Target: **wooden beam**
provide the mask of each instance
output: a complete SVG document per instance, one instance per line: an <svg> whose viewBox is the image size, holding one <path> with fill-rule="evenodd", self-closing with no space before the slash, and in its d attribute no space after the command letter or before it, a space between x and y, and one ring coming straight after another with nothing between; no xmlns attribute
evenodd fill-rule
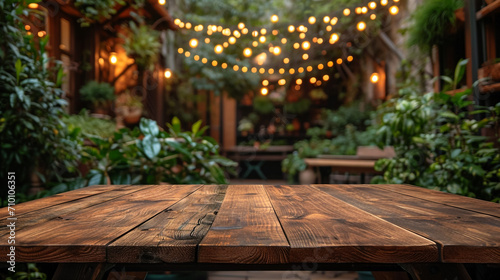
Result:
<svg viewBox="0 0 500 280"><path fill-rule="evenodd" d="M487 16L489 14L495 12L500 12L500 0L496 0L496 1L488 5L480 10L476 12L476 16L477 20L480 20Z"/></svg>

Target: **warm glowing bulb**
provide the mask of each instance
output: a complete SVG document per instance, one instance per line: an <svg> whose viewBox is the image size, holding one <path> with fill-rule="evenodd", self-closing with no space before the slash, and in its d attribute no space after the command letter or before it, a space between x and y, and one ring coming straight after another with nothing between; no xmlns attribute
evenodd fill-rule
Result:
<svg viewBox="0 0 500 280"><path fill-rule="evenodd" d="M331 19L330 24L332 25L336 25L338 21L338 19L339 18L335 17Z"/></svg>
<svg viewBox="0 0 500 280"><path fill-rule="evenodd" d="M245 66L241 68L241 70L244 74L245 73L248 71L248 67Z"/></svg>
<svg viewBox="0 0 500 280"><path fill-rule="evenodd" d="M393 15L394 15L398 14L399 10L400 9L396 6L392 6L391 8L390 6L389 12Z"/></svg>
<svg viewBox="0 0 500 280"><path fill-rule="evenodd" d="M311 24L311 25L315 23L316 23L316 18L313 16L309 17L308 20L309 24Z"/></svg>
<svg viewBox="0 0 500 280"><path fill-rule="evenodd" d="M264 35L268 32L267 31L265 28L262 28L260 31L261 34Z"/></svg>
<svg viewBox="0 0 500 280"><path fill-rule="evenodd" d="M274 14L275 15L270 16L272 17L270 18L271 22L275 23L279 21L279 17L278 16Z"/></svg>
<svg viewBox="0 0 500 280"><path fill-rule="evenodd" d="M205 64L209 61L208 60L207 58L202 58L202 60L201 60L203 64Z"/></svg>
<svg viewBox="0 0 500 280"><path fill-rule="evenodd" d="M386 6L388 4L388 0L381 0L381 2L380 2L382 6Z"/></svg>
<svg viewBox="0 0 500 280"><path fill-rule="evenodd" d="M347 9L344 9L343 13L345 16L349 16L351 12L350 9L346 8Z"/></svg>
<svg viewBox="0 0 500 280"><path fill-rule="evenodd" d="M212 61L212 66L214 66L214 67L218 65L218 62L215 60Z"/></svg>
<svg viewBox="0 0 500 280"><path fill-rule="evenodd" d="M377 5L376 3L372 1L373 2L370 2L369 1L368 6L370 9L374 9L378 6Z"/></svg>
<svg viewBox="0 0 500 280"><path fill-rule="evenodd" d="M191 48L196 48L198 45L198 40L193 38L193 39L190 40L189 44Z"/></svg>
<svg viewBox="0 0 500 280"><path fill-rule="evenodd" d="M289 72L292 76L295 72L295 69L291 68L290 67Z"/></svg>
<svg viewBox="0 0 500 280"><path fill-rule="evenodd" d="M280 79L278 82L278 84L282 86L286 84L286 80L284 79Z"/></svg>
<svg viewBox="0 0 500 280"><path fill-rule="evenodd" d="M253 47L256 47L260 44L256 41L253 41L252 44Z"/></svg>
<svg viewBox="0 0 500 280"><path fill-rule="evenodd" d="M222 32L223 28L222 26L218 26L217 29L218 32Z"/></svg>
<svg viewBox="0 0 500 280"><path fill-rule="evenodd" d="M284 58L283 61L284 64L288 64L289 62L289 58Z"/></svg>
<svg viewBox="0 0 500 280"><path fill-rule="evenodd" d="M228 39L228 42L231 44L235 44L236 42L236 38L232 36Z"/></svg>
<svg viewBox="0 0 500 280"><path fill-rule="evenodd" d="M344 61L340 58L338 58L336 62L338 63L336 64L342 64L343 62Z"/></svg>
<svg viewBox="0 0 500 280"><path fill-rule="evenodd" d="M257 72L257 68L256 67L252 67L251 70L252 73L256 73Z"/></svg>
<svg viewBox="0 0 500 280"><path fill-rule="evenodd" d="M357 24L357 29L360 31L362 31L366 29L366 23L362 21Z"/></svg>
<svg viewBox="0 0 500 280"><path fill-rule="evenodd" d="M180 22L178 26L181 28L184 28L185 27L185 23L184 22Z"/></svg>
<svg viewBox="0 0 500 280"><path fill-rule="evenodd" d="M353 56L348 56L347 59L348 62L352 62L353 60Z"/></svg>
<svg viewBox="0 0 500 280"><path fill-rule="evenodd" d="M272 34L276 36L277 34L278 36L279 31L278 30L274 30L273 29Z"/></svg>
<svg viewBox="0 0 500 280"><path fill-rule="evenodd" d="M310 83L312 84L316 83L317 79L315 77L311 77L313 78L310 78Z"/></svg>
<svg viewBox="0 0 500 280"><path fill-rule="evenodd" d="M303 67L299 67L297 71L300 73L303 73L304 72L304 68Z"/></svg>
<svg viewBox="0 0 500 280"><path fill-rule="evenodd" d="M329 16L325 16L323 19L324 24L325 23L329 23L330 21L330 17Z"/></svg>
<svg viewBox="0 0 500 280"><path fill-rule="evenodd" d="M190 54L192 54L188 51L187 51L184 53L186 57L190 57Z"/></svg>
<svg viewBox="0 0 500 280"><path fill-rule="evenodd" d="M370 19L373 20L375 20L377 18L376 14L372 14L371 16L370 14Z"/></svg>
<svg viewBox="0 0 500 280"><path fill-rule="evenodd" d="M31 3L27 6L31 9L37 9L39 5L36 3Z"/></svg>
<svg viewBox="0 0 500 280"><path fill-rule="evenodd" d="M190 29L192 26L192 24L188 22L189 23L186 23L185 27L187 28L185 29Z"/></svg>
<svg viewBox="0 0 500 280"><path fill-rule="evenodd" d="M271 68L269 69L268 70L269 75L270 74L274 74L274 70L275 69Z"/></svg>
<svg viewBox="0 0 500 280"><path fill-rule="evenodd" d="M293 25L289 25L288 30L290 33L294 32L295 31L295 27Z"/></svg>
<svg viewBox="0 0 500 280"><path fill-rule="evenodd" d="M268 89L266 88L262 88L261 90L261 94L265 96L266 95L268 94Z"/></svg>
<svg viewBox="0 0 500 280"><path fill-rule="evenodd" d="M324 75L323 78L324 81L328 81L329 79L329 75Z"/></svg>
<svg viewBox="0 0 500 280"><path fill-rule="evenodd" d="M318 39L317 43L320 44L322 44L324 40L322 38L318 38Z"/></svg>
<svg viewBox="0 0 500 280"><path fill-rule="evenodd" d="M266 37L264 36L260 36L259 39L260 44L261 43L265 43L266 41Z"/></svg>
<svg viewBox="0 0 500 280"><path fill-rule="evenodd" d="M249 48L245 48L243 52L244 56L246 57L250 57L252 54L252 50Z"/></svg>
<svg viewBox="0 0 500 280"><path fill-rule="evenodd" d="M179 25L181 22L181 20L179 19L175 19L174 22L174 24Z"/></svg>
<svg viewBox="0 0 500 280"><path fill-rule="evenodd" d="M302 83L302 79L297 79L296 82L297 85L301 85Z"/></svg>
<svg viewBox="0 0 500 280"><path fill-rule="evenodd" d="M241 33L239 31L235 30L233 33L233 35L237 38L241 37Z"/></svg>
<svg viewBox="0 0 500 280"><path fill-rule="evenodd" d="M279 71L280 74L284 74L285 73L285 69L284 68L280 68Z"/></svg>
<svg viewBox="0 0 500 280"><path fill-rule="evenodd" d="M368 12L368 8L366 7L362 7L361 11L364 15L365 14Z"/></svg>
<svg viewBox="0 0 500 280"><path fill-rule="evenodd" d="M324 67L324 65L322 64L320 64L317 66L319 70L322 70Z"/></svg>
<svg viewBox="0 0 500 280"><path fill-rule="evenodd" d="M331 29L333 29L331 25L328 25L326 28L326 30L329 32L333 30Z"/></svg>
<svg viewBox="0 0 500 280"><path fill-rule="evenodd" d="M210 38L205 38L205 42L206 44L210 43Z"/></svg>
<svg viewBox="0 0 500 280"><path fill-rule="evenodd" d="M273 52L274 55L279 55L281 52L281 48L279 46L275 46L277 47L274 47Z"/></svg>
<svg viewBox="0 0 500 280"><path fill-rule="evenodd" d="M306 28L305 30L305 26L301 25L297 27L297 31L301 32L305 32Z"/></svg>
<svg viewBox="0 0 500 280"><path fill-rule="evenodd" d="M260 68L259 71L260 74L264 74L265 73L265 69L264 68Z"/></svg>
<svg viewBox="0 0 500 280"><path fill-rule="evenodd" d="M310 72L314 69L313 68L312 66L307 66L306 70L308 71L306 72Z"/></svg>
<svg viewBox="0 0 500 280"><path fill-rule="evenodd" d="M253 31L252 34L253 37L257 37L259 35L258 31Z"/></svg>
<svg viewBox="0 0 500 280"><path fill-rule="evenodd" d="M245 28L245 24L242 22L241 21L238 25L239 30L240 29L244 29Z"/></svg>
<svg viewBox="0 0 500 280"><path fill-rule="evenodd" d="M310 48L310 43L308 41L304 41L302 44L302 49L307 50Z"/></svg>
<svg viewBox="0 0 500 280"><path fill-rule="evenodd" d="M334 43L338 41L339 39L339 35L337 33L333 33L330 38L330 41L333 41Z"/></svg>
<svg viewBox="0 0 500 280"><path fill-rule="evenodd" d="M269 85L269 81L267 80L263 80L262 83L263 86L268 86Z"/></svg>
<svg viewBox="0 0 500 280"><path fill-rule="evenodd" d="M300 48L300 44L298 43L294 43L293 47L295 48L293 49L297 49Z"/></svg>
<svg viewBox="0 0 500 280"><path fill-rule="evenodd" d="M300 85L295 85L295 87L294 87L296 91L299 91L300 89Z"/></svg>
<svg viewBox="0 0 500 280"><path fill-rule="evenodd" d="M361 7L357 7L355 10L356 15L357 14L361 14L362 12L362 8Z"/></svg>
<svg viewBox="0 0 500 280"><path fill-rule="evenodd" d="M303 60L307 60L309 57L309 55L307 54L303 54L302 58Z"/></svg>
<svg viewBox="0 0 500 280"><path fill-rule="evenodd" d="M116 64L117 62L117 54L114 52L112 52L110 56L110 63L112 64Z"/></svg>
<svg viewBox="0 0 500 280"><path fill-rule="evenodd" d="M287 43L287 39L286 38L282 38L281 41L282 44L286 44Z"/></svg>
<svg viewBox="0 0 500 280"><path fill-rule="evenodd" d="M305 33L302 33L299 35L300 39L305 39L306 36Z"/></svg>
<svg viewBox="0 0 500 280"><path fill-rule="evenodd" d="M217 45L216 45L214 49L215 53L219 54L223 52L223 46L219 44Z"/></svg>
<svg viewBox="0 0 500 280"><path fill-rule="evenodd" d="M29 25L25 25L25 30L29 31L31 28L31 26Z"/></svg>
<svg viewBox="0 0 500 280"><path fill-rule="evenodd" d="M239 66L238 65L234 65L233 68L234 71L238 71L239 70Z"/></svg>
<svg viewBox="0 0 500 280"><path fill-rule="evenodd" d="M170 78L172 77L172 73L171 70L167 69L166 69L164 73L165 78L169 79Z"/></svg>
<svg viewBox="0 0 500 280"><path fill-rule="evenodd" d="M229 44L228 42L224 42L223 45L224 48L226 48L230 45Z"/></svg>
<svg viewBox="0 0 500 280"><path fill-rule="evenodd" d="M316 86L320 86L322 84L321 80L317 80L316 85Z"/></svg>
<svg viewBox="0 0 500 280"><path fill-rule="evenodd" d="M217 26L213 25L215 26L211 26L213 27L211 28L212 32L216 32L217 30Z"/></svg>
<svg viewBox="0 0 500 280"><path fill-rule="evenodd" d="M370 77L370 81L373 83L377 83L379 81L379 77L378 73L373 73Z"/></svg>
<svg viewBox="0 0 500 280"><path fill-rule="evenodd" d="M158 0L158 2L160 5L164 5L166 2L166 0Z"/></svg>
<svg viewBox="0 0 500 280"><path fill-rule="evenodd" d="M243 28L245 29L242 29L241 33L242 31L242 34L247 34L248 33L248 29L247 28Z"/></svg>

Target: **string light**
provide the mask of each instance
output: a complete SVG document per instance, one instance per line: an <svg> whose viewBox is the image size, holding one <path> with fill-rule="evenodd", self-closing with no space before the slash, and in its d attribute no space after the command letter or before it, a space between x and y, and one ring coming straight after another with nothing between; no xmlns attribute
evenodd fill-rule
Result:
<svg viewBox="0 0 500 280"><path fill-rule="evenodd" d="M284 68L280 68L279 70L279 74L284 74L285 73L285 69Z"/></svg>
<svg viewBox="0 0 500 280"><path fill-rule="evenodd" d="M324 81L328 81L329 79L329 75L324 75L323 78Z"/></svg>
<svg viewBox="0 0 500 280"><path fill-rule="evenodd" d="M229 43L231 44L235 44L236 42L236 38L231 36L228 40Z"/></svg>
<svg viewBox="0 0 500 280"><path fill-rule="evenodd" d="M315 84L317 80L315 77L311 77L310 79L310 83L313 84Z"/></svg>
<svg viewBox="0 0 500 280"><path fill-rule="evenodd" d="M187 28L185 29L190 29L192 26L192 24L188 22L189 23L186 23L185 27Z"/></svg>
<svg viewBox="0 0 500 280"><path fill-rule="evenodd" d="M256 67L252 67L251 70L252 73L256 73L257 72L257 68Z"/></svg>
<svg viewBox="0 0 500 280"><path fill-rule="evenodd" d="M330 17L329 16L325 16L323 19L324 24L325 23L329 23L330 21Z"/></svg>
<svg viewBox="0 0 500 280"><path fill-rule="evenodd" d="M195 55L194 58L195 61L197 61L201 58L200 57L199 55Z"/></svg>
<svg viewBox="0 0 500 280"><path fill-rule="evenodd" d="M362 14L366 14L368 12L368 8L366 7L362 7L361 10Z"/></svg>
<svg viewBox="0 0 500 280"><path fill-rule="evenodd" d="M299 37L301 38L299 39L305 39L306 36L305 33L300 33Z"/></svg>
<svg viewBox="0 0 500 280"><path fill-rule="evenodd" d="M234 65L233 68L234 71L238 71L239 70L239 66L238 65Z"/></svg>
<svg viewBox="0 0 500 280"><path fill-rule="evenodd" d="M313 25L314 24L316 23L316 18L313 16L309 17L308 20L309 24Z"/></svg>
<svg viewBox="0 0 500 280"><path fill-rule="evenodd" d="M279 21L279 17L278 16L274 14L275 15L272 15L270 19L272 23L275 23Z"/></svg>
<svg viewBox="0 0 500 280"><path fill-rule="evenodd" d="M316 85L316 86L320 86L322 84L321 80L317 80Z"/></svg>
<svg viewBox="0 0 500 280"><path fill-rule="evenodd" d="M246 57L250 57L252 54L252 50L249 48L245 48L243 52L244 56Z"/></svg>
<svg viewBox="0 0 500 280"><path fill-rule="evenodd" d="M339 39L339 35L337 33L333 33L330 38L329 42L331 43L329 44L335 44Z"/></svg>
<svg viewBox="0 0 500 280"><path fill-rule="evenodd" d="M217 45L216 45L214 49L215 53L219 54L223 52L223 46L219 44Z"/></svg>
<svg viewBox="0 0 500 280"><path fill-rule="evenodd" d="M193 40L192 38L189 42L190 47L192 48L196 48L198 45L198 40L193 38Z"/></svg>
<svg viewBox="0 0 500 280"><path fill-rule="evenodd" d="M283 61L284 64L288 64L290 60L288 59L290 58L284 58Z"/></svg>
<svg viewBox="0 0 500 280"><path fill-rule="evenodd" d="M373 2L370 2L369 1L368 6L370 9L374 9L378 6L377 5L376 3L372 1Z"/></svg>
<svg viewBox="0 0 500 280"><path fill-rule="evenodd" d="M273 52L274 55L279 55L281 52L281 48L279 46L275 46L277 47L274 47Z"/></svg>
<svg viewBox="0 0 500 280"><path fill-rule="evenodd" d="M111 52L110 55L110 63L114 65L115 64L117 63L117 56L116 52Z"/></svg>
<svg viewBox="0 0 500 280"><path fill-rule="evenodd" d="M334 64L333 61L329 61L327 64L328 67L333 67Z"/></svg>
<svg viewBox="0 0 500 280"><path fill-rule="evenodd" d="M172 77L172 73L170 69L166 69L164 73L165 78L169 79L170 78Z"/></svg>
<svg viewBox="0 0 500 280"><path fill-rule="evenodd" d="M188 51L187 51L184 53L186 57L190 57L191 53Z"/></svg>
<svg viewBox="0 0 500 280"><path fill-rule="evenodd" d="M274 70L275 69L272 68L268 69L268 73L272 75L273 73L274 75Z"/></svg>
<svg viewBox="0 0 500 280"><path fill-rule="evenodd" d="M260 36L259 39L260 44L261 43L265 43L266 41L266 37L264 36Z"/></svg>
<svg viewBox="0 0 500 280"><path fill-rule="evenodd" d="M339 65L343 63L343 60L340 58L338 58L336 62L338 63L336 64L340 64Z"/></svg>
<svg viewBox="0 0 500 280"><path fill-rule="evenodd" d="M239 30L240 29L244 29L245 28L245 24L242 22L241 21L238 25Z"/></svg>
<svg viewBox="0 0 500 280"><path fill-rule="evenodd" d="M206 44L210 43L210 38L205 38L205 42Z"/></svg>
<svg viewBox="0 0 500 280"><path fill-rule="evenodd" d="M328 25L326 28L326 29L328 32L332 31L333 27L332 29L332 26Z"/></svg>
<svg viewBox="0 0 500 280"><path fill-rule="evenodd" d="M303 67L299 67L297 71L300 73L303 73L304 72L304 68Z"/></svg>
<svg viewBox="0 0 500 280"><path fill-rule="evenodd" d="M337 17L333 17L330 22L331 25L336 25L338 21L338 18Z"/></svg>
<svg viewBox="0 0 500 280"><path fill-rule="evenodd" d="M226 69L228 65L226 64L228 63L222 63L221 66L223 69Z"/></svg>
<svg viewBox="0 0 500 280"><path fill-rule="evenodd" d="M317 43L320 44L324 43L323 42L323 38L318 38L318 39Z"/></svg>
<svg viewBox="0 0 500 280"><path fill-rule="evenodd" d="M324 67L324 65L322 64L318 64L317 68L320 70L322 70Z"/></svg>
<svg viewBox="0 0 500 280"><path fill-rule="evenodd" d="M241 32L243 33L241 34L246 34L250 31L246 28L245 28L244 29L243 28Z"/></svg>
<svg viewBox="0 0 500 280"><path fill-rule="evenodd" d="M261 34L264 35L268 32L267 31L265 28L262 28L260 31Z"/></svg>
<svg viewBox="0 0 500 280"><path fill-rule="evenodd" d="M261 94L264 96L268 94L268 89L266 88L262 88L261 90Z"/></svg>
<svg viewBox="0 0 500 280"><path fill-rule="evenodd" d="M217 66L218 62L215 60L212 61L212 66L215 66L213 67Z"/></svg>
<svg viewBox="0 0 500 280"><path fill-rule="evenodd" d="M258 31L253 31L252 34L253 37L257 37L259 35Z"/></svg>
<svg viewBox="0 0 500 280"><path fill-rule="evenodd" d="M286 84L286 80L284 79L280 79L278 82L278 84L282 86Z"/></svg>
<svg viewBox="0 0 500 280"><path fill-rule="evenodd" d="M295 48L293 49L299 49L300 48L300 44L298 43L294 43L293 47Z"/></svg>
<svg viewBox="0 0 500 280"><path fill-rule="evenodd" d="M351 55L347 57L347 61L350 62L354 61L353 60L353 55L352 57Z"/></svg>
<svg viewBox="0 0 500 280"><path fill-rule="evenodd" d="M309 49L311 45L310 44L308 41L304 41L302 44L302 48L303 50L307 50Z"/></svg>
<svg viewBox="0 0 500 280"><path fill-rule="evenodd" d="M370 19L373 20L375 20L377 18L376 14L372 14L371 16L370 14Z"/></svg>
<svg viewBox="0 0 500 280"><path fill-rule="evenodd" d="M28 8L32 9L36 9L40 6L36 3L30 3L28 6Z"/></svg>
<svg viewBox="0 0 500 280"><path fill-rule="evenodd" d="M277 36L279 32L278 31L278 30L274 30L273 29L272 34L276 36L276 34Z"/></svg>
<svg viewBox="0 0 500 280"><path fill-rule="evenodd" d="M260 68L259 71L260 74L264 74L265 73L265 69L264 68Z"/></svg>
<svg viewBox="0 0 500 280"><path fill-rule="evenodd" d="M301 80L300 78L296 80L296 84L299 85L303 84L302 83L302 78Z"/></svg>
<svg viewBox="0 0 500 280"><path fill-rule="evenodd" d="M366 23L362 21L357 24L357 29L360 31L364 31L366 28Z"/></svg>
<svg viewBox="0 0 500 280"><path fill-rule="evenodd" d="M307 54L303 54L302 58L303 60L307 60L309 57L310 56L306 53Z"/></svg>
<svg viewBox="0 0 500 280"><path fill-rule="evenodd" d="M305 26L301 25L297 27L297 31L302 32L306 32L305 29L306 31Z"/></svg>
<svg viewBox="0 0 500 280"><path fill-rule="evenodd" d="M306 72L310 72L314 69L313 68L312 66L307 66L306 70L308 71Z"/></svg>
<svg viewBox="0 0 500 280"><path fill-rule="evenodd" d="M378 73L373 73L370 77L370 81L373 83L377 83L379 81L379 77Z"/></svg>
<svg viewBox="0 0 500 280"><path fill-rule="evenodd" d="M282 38L281 41L282 44L286 44L287 43L287 39L286 38Z"/></svg>
<svg viewBox="0 0 500 280"><path fill-rule="evenodd" d="M245 66L241 68L241 70L244 74L245 73L248 71L248 67Z"/></svg>
<svg viewBox="0 0 500 280"><path fill-rule="evenodd" d="M207 58L202 58L202 63L205 64L209 61L208 60Z"/></svg>
<svg viewBox="0 0 500 280"><path fill-rule="evenodd" d="M349 16L351 12L350 9L346 8L347 9L344 9L343 13L345 16Z"/></svg>
<svg viewBox="0 0 500 280"><path fill-rule="evenodd" d="M293 25L289 25L288 30L290 33L294 32L295 31L295 27Z"/></svg>
<svg viewBox="0 0 500 280"><path fill-rule="evenodd" d="M388 4L388 0L381 0L381 2L380 2L382 6L386 6Z"/></svg>
<svg viewBox="0 0 500 280"><path fill-rule="evenodd" d="M292 76L295 72L295 69L294 68L290 68L289 71L289 72Z"/></svg>
<svg viewBox="0 0 500 280"><path fill-rule="evenodd" d="M396 6L392 6L391 8L390 6L389 12L393 15L394 15L398 14L399 10L400 9Z"/></svg>

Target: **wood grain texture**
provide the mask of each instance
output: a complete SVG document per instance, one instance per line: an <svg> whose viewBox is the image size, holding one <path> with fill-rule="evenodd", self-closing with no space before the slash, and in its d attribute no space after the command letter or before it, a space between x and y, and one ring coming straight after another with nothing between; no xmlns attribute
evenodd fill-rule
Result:
<svg viewBox="0 0 500 280"><path fill-rule="evenodd" d="M91 196L111 190L116 190L120 189L124 187L124 185L95 185L71 191L58 194L48 197L42 198L27 202L21 203L15 206L15 211L17 216L33 211L36 211L59 204L75 200L82 198ZM6 207L0 209L0 219L4 219L10 216L9 215Z"/></svg>
<svg viewBox="0 0 500 280"><path fill-rule="evenodd" d="M316 185L317 188L335 197L408 230L416 233L432 240L439 244L441 259L446 262L463 262L496 263L500 262L500 219L498 218L459 208L390 191L377 185Z"/></svg>
<svg viewBox="0 0 500 280"><path fill-rule="evenodd" d="M206 236L199 245L198 262L205 263L262 264L274 264L287 263L289 246L276 215L263 186L259 185L249 185L247 186L229 186L224 200L213 224Z"/></svg>
<svg viewBox="0 0 500 280"><path fill-rule="evenodd" d="M104 262L106 258L106 245L117 238L141 224L199 188L195 185L173 186L162 185L160 186L152 186L137 192L126 195L114 200L89 207L80 211L61 215L40 225L34 225L16 233L16 261L37 262ZM0 246L0 260L5 261L7 246Z"/></svg>
<svg viewBox="0 0 500 280"><path fill-rule="evenodd" d="M108 246L108 261L114 263L183 263L196 262L196 249L198 244L206 234L211 226L219 210L221 204L224 198L227 186L208 185L201 188L178 202L148 221L120 238Z"/></svg>
<svg viewBox="0 0 500 280"><path fill-rule="evenodd" d="M98 204L105 203L122 196L148 188L148 186L121 186L118 188L109 188L108 191L77 199L67 201L35 211L31 211L23 214L17 215L16 231L22 230L35 224L42 224L49 220L90 207ZM2 227L0 230L0 245L4 241L9 234L9 229Z"/></svg>
<svg viewBox="0 0 500 280"><path fill-rule="evenodd" d="M352 263L385 263L434 262L438 260L438 251L435 243L392 224L331 196L313 187L304 185L302 186L266 186L267 191L291 246L290 257L290 262Z"/></svg>
<svg viewBox="0 0 500 280"><path fill-rule="evenodd" d="M408 185L385 185L376 185L377 187L387 189L387 190L414 197L447 205L480 213L491 215L496 217L500 217L500 204L472 198L452 194L434 190Z"/></svg>

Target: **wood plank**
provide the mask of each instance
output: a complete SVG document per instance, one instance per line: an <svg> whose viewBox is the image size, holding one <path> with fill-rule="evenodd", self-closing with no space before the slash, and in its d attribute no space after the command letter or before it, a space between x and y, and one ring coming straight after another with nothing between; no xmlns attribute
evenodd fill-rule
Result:
<svg viewBox="0 0 500 280"><path fill-rule="evenodd" d="M37 262L106 262L106 245L146 221L196 190L200 186L192 185L185 185L173 186L161 185L151 187L113 200L107 203L98 204L74 213L62 215L43 224L26 228L22 231L16 232L16 261ZM0 261L6 261L8 247L3 244L0 248Z"/></svg>
<svg viewBox="0 0 500 280"><path fill-rule="evenodd" d="M496 0L496 1L489 4L480 10L476 12L476 16L477 20L481 20L482 19L489 14L494 12L498 12L500 9L500 0Z"/></svg>
<svg viewBox="0 0 500 280"><path fill-rule="evenodd" d="M333 197L311 186L267 186L266 189L291 246L290 253L290 262L353 263L399 263L422 262L438 262L438 251L435 243L392 224L371 214Z"/></svg>
<svg viewBox="0 0 500 280"><path fill-rule="evenodd" d="M381 185L316 185L317 188L335 197L408 230L416 233L432 240L439 244L441 257L444 261L453 262L480 262L491 263L500 262L500 219L498 218L459 208L397 193L383 188L377 188Z"/></svg>
<svg viewBox="0 0 500 280"><path fill-rule="evenodd" d="M500 204L458 195L443 192L409 185L390 185L383 184L375 186L395 192L413 197L448 205L455 207L477 212L498 217L500 217Z"/></svg>
<svg viewBox="0 0 500 280"><path fill-rule="evenodd" d="M465 216L478 215L478 213L445 205L438 203L404 195L381 188L376 185L361 184L361 185L350 184L348 185L312 185L320 190L333 196L358 208L368 212L381 218L412 217L417 217L428 216L432 217L441 216Z"/></svg>
<svg viewBox="0 0 500 280"><path fill-rule="evenodd" d="M125 235L109 245L107 253L109 262L116 263L187 263L196 261L196 249L198 244L207 233L213 222L224 198L227 186L207 185L181 200L153 218Z"/></svg>
<svg viewBox="0 0 500 280"><path fill-rule="evenodd" d="M263 186L259 185L250 185L246 186L229 186L218 214L210 230L199 245L198 261L203 263L261 264L279 264L288 262L288 256L289 245Z"/></svg>
<svg viewBox="0 0 500 280"><path fill-rule="evenodd" d="M22 230L35 224L42 224L47 221L65 215L99 204L110 201L119 197L148 188L150 186L122 186L119 188L109 188L109 190L105 192L73 200L68 201L55 205L41 209L37 211L34 210L23 214L18 215L16 214L17 221L16 226L16 231ZM0 230L0 240L8 240L4 238L10 234L8 229L2 227Z"/></svg>
<svg viewBox="0 0 500 280"><path fill-rule="evenodd" d="M17 216L33 211L38 210L49 207L55 205L82 198L91 196L108 191L122 188L127 185L94 185L92 186L86 187L71 191L58 194L43 198L38 199L31 201L18 204L14 207ZM0 209L0 219L4 219L8 217L7 208L5 207Z"/></svg>
<svg viewBox="0 0 500 280"><path fill-rule="evenodd" d="M495 219L490 216L484 215L477 215L466 217L416 217L394 218L387 218L386 220L437 242L441 248L441 258L443 262L458 263L500 263L500 219Z"/></svg>

